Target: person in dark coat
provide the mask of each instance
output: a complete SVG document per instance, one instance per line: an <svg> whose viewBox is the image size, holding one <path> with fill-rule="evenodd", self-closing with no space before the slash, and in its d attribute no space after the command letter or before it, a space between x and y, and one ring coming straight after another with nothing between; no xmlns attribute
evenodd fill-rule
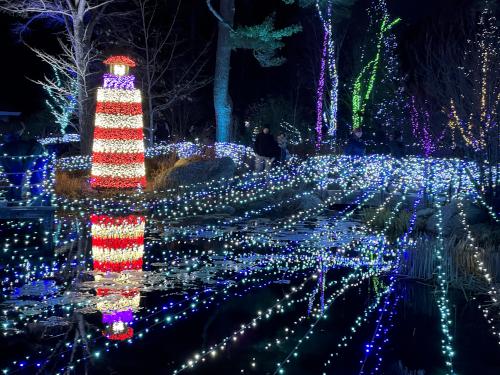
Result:
<svg viewBox="0 0 500 375"><path fill-rule="evenodd" d="M254 144L255 160L255 171L260 172L264 169L266 172L270 170L272 164L276 157L277 151L279 148L277 143L273 136L270 133L269 127L265 126L262 130L257 136Z"/></svg>
<svg viewBox="0 0 500 375"><path fill-rule="evenodd" d="M400 158L405 156L405 146L402 139L402 132L398 130L397 130L392 134L390 135L389 142L389 150L392 157L396 158Z"/></svg>
<svg viewBox="0 0 500 375"><path fill-rule="evenodd" d="M362 134L362 130L358 128L354 130L346 146L344 151L345 155L356 156L363 156L365 153L365 146L364 142L361 140Z"/></svg>

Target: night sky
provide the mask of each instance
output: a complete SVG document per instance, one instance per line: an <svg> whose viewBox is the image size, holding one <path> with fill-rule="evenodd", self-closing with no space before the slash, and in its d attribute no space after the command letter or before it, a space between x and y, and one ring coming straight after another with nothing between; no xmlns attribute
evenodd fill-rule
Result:
<svg viewBox="0 0 500 375"><path fill-rule="evenodd" d="M43 76L43 72L47 69L28 48L20 42L16 35L11 31L15 20L4 14L0 14L0 38L3 52L0 61L0 70L2 73L2 78L3 88L0 93L0 111L17 111L30 112L39 110L43 105L44 100L43 95L43 90L37 85L31 82L29 79L39 79Z"/></svg>
<svg viewBox="0 0 500 375"><path fill-rule="evenodd" d="M261 68L249 51L240 50L233 54L231 78L231 90L235 106L235 115L243 113L246 106L264 96L285 94L294 88L299 78L309 82L314 79L308 67L307 55L319 51L320 43L315 36L311 20L314 19L310 12L296 7L284 6L278 0L268 1L260 0L261 6L257 7L246 0L237 0L236 21L241 24L258 23L278 5L277 26L283 26L293 23L300 23L304 28L303 32L288 39L283 54L288 60L284 65L276 68ZM0 14L0 38L4 53L0 63L0 68L3 74L3 88L0 92L0 110L21 111L26 114L31 114L43 109L45 99L43 91L28 79L41 79L48 69L26 46L22 44L12 30L17 20L5 14ZM403 21L396 30L399 46L400 59L404 72L411 76L412 70L416 68L408 51L421 43L421 37L428 28L437 24L447 27L446 23L452 23L458 13L465 11L471 6L473 0L388 0L389 13L394 17L401 17ZM213 66L216 30L216 22L207 9L204 1L183 0L182 11L178 27L185 29L185 36L195 44L201 45L212 40L207 73L213 75ZM348 26L348 34L366 31L366 10L369 0L359 0L353 10L353 16ZM37 30L33 30L27 39L37 46L52 48L56 37L54 31L41 27ZM206 101L206 117L213 117L211 110L211 86L199 92L200 101ZM347 44L344 49L352 48Z"/></svg>

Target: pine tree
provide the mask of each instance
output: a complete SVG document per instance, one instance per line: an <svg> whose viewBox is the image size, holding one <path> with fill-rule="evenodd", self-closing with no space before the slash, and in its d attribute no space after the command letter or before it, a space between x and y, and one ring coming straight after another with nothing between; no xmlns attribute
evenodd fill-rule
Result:
<svg viewBox="0 0 500 375"><path fill-rule="evenodd" d="M277 30L274 25L274 15L268 16L261 24L246 26L234 26L235 0L220 0L219 12L212 5L211 0L207 0L207 6L218 21L218 35L214 84L214 106L216 117L216 141L221 142L228 142L231 137L232 109L232 101L229 93L230 63L232 49L251 49L256 60L264 67L270 67L282 65L286 60L277 54L284 45L283 39L301 31L301 26L293 25ZM287 4L291 0L284 0Z"/></svg>

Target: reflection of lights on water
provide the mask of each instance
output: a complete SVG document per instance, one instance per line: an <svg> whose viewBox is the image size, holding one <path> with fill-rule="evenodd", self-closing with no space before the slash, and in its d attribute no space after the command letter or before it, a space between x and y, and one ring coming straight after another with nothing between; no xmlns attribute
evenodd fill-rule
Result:
<svg viewBox="0 0 500 375"><path fill-rule="evenodd" d="M92 230L92 250L94 270L101 272L121 272L125 270L141 270L142 266L144 251L144 240L145 220L143 216L138 216L132 215L121 217L113 217L105 215L91 215Z"/></svg>
<svg viewBox="0 0 500 375"><path fill-rule="evenodd" d="M411 201L414 197L407 194L406 185L418 190L425 182L421 175L426 163L432 163L433 174L428 182L433 192L445 190L457 177L460 170L473 164L450 160L408 158L398 161L383 157L356 159L326 156L312 159L302 164L298 175L293 171L277 170L268 177L274 182L271 189L263 189L259 175L250 175L240 181L233 180L226 186L203 184L198 185L196 194L180 194L175 202L158 197L158 211L163 210L161 204L168 208L161 217L155 217L159 227L164 226L169 232L168 238L159 230L151 241L158 245L189 243L191 240L203 242L202 236L210 229L223 244L224 256L217 256L196 250L166 251L161 255L148 253L145 258L149 269L145 276L158 283L151 290L165 280L164 274L168 271L170 284L162 290L178 288L179 283L186 296L175 308L168 306L143 306L145 314L138 314L141 288L136 281L143 272L132 262L144 253L137 241L128 247L127 242L143 230L144 218L124 216L115 217L102 215L92 227L94 260L104 264L95 277L98 310L102 312L106 336L111 339L133 341L147 334L152 325L157 329L174 325L212 303L235 300L254 288L268 287L264 278L273 279L272 283L291 284L285 289L284 299L271 310L264 305L254 320L248 321L243 330L259 326L259 322L279 316L284 317L283 312L305 311L303 302L312 301L311 318L327 319L329 292L342 294L349 288L359 288L359 277L347 280L344 284L318 277L321 269L313 260L327 248L331 250L324 258L325 267L341 267L348 270L372 267L379 275L393 263L383 261L379 255L390 256L392 249L380 241L384 234L367 232L368 228L351 227L348 208L324 221L318 217L318 212L338 197L323 201L311 208L296 210L293 216L274 220L250 221L270 208L286 206L289 200L277 200L256 210L217 219L218 228L241 222L246 228L217 232L213 225L196 224L189 234L187 230L191 225L178 218L214 210L218 204L244 205L257 197L263 199L306 180L313 184L320 180L326 187L331 182L342 186L339 197L351 197L362 190L364 194L354 200L355 205L363 206L374 200L373 192L382 190L391 178L391 193L387 193L388 198L377 204L376 215L386 208L397 210L399 202ZM310 289L293 283L305 276L310 277L313 272L318 286L325 289L325 312L316 304ZM229 337L228 341L207 350L206 357L212 357L229 348L235 340L240 344L245 341L242 328ZM294 328L279 336L275 342L282 345L298 337ZM206 355L199 351L189 359L191 366L201 365ZM163 267L161 276L149 272L154 261ZM466 174L462 176L462 189L469 192L473 191ZM204 299L199 295L200 285L211 286L202 290L208 297ZM115 252L105 248L102 237L111 239L108 244ZM350 246L342 241L346 238L356 241L356 246ZM135 315L141 326L130 327ZM307 230L307 217L314 217L314 221ZM170 218L177 215L177 226L172 226ZM367 313L373 314L378 311L375 304ZM82 200L79 204L81 212L87 207ZM288 327L295 327L294 322L286 321ZM242 257L241 249L250 252ZM358 322L365 323L364 313ZM255 256L256 247L263 251ZM395 218L390 215L385 225ZM260 369L263 364L253 361ZM301 356L295 351L292 358ZM350 333L345 340L346 346L350 337ZM117 342L108 346L119 347ZM473 168L472 177L478 173ZM283 362L282 369L289 363Z"/></svg>
<svg viewBox="0 0 500 375"><path fill-rule="evenodd" d="M104 335L111 340L121 341L131 338L134 332L130 324L134 321L133 311L139 308L140 302L140 294L139 287L133 284L132 273L142 271L144 248L144 240L145 220L143 216L132 215L126 216L91 215L92 248L94 270L103 274L96 274L96 281L103 283L112 275L113 284L109 287L96 288L98 301L96 305L97 309L102 312L102 320L106 327Z"/></svg>

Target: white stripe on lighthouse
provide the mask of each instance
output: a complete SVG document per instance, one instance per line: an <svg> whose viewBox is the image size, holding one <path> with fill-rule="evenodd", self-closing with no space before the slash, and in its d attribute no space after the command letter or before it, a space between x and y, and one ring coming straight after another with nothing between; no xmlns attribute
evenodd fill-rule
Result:
<svg viewBox="0 0 500 375"><path fill-rule="evenodd" d="M141 177L145 175L145 170L144 163L111 164L94 163L92 169L92 175L98 177L121 177L128 178L137 177Z"/></svg>
<svg viewBox="0 0 500 375"><path fill-rule="evenodd" d="M94 139L93 148L93 152L108 153L144 153L144 144L143 140L125 140L103 139Z"/></svg>
<svg viewBox="0 0 500 375"><path fill-rule="evenodd" d="M111 89L99 88L97 92L97 102L110 102L133 103L142 103L142 98L140 90L131 90L115 89Z"/></svg>
<svg viewBox="0 0 500 375"><path fill-rule="evenodd" d="M142 115L116 115L110 114L96 113L95 118L95 126L103 128L120 128L131 129L142 128L143 124Z"/></svg>

